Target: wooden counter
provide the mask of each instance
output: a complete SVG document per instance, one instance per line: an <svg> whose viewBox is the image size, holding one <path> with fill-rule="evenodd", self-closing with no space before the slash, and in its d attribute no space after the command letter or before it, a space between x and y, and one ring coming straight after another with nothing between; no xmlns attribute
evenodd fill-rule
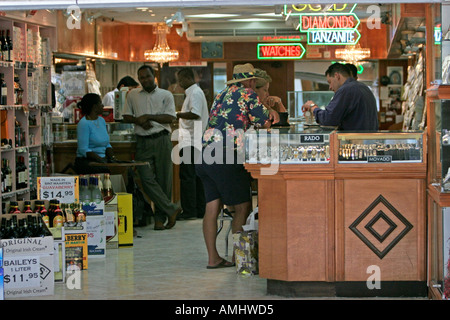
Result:
<svg viewBox="0 0 450 320"><path fill-rule="evenodd" d="M281 164L277 173L272 175L261 175L262 164L245 164L246 168L258 182L259 230L259 266L260 276L268 279L268 294L309 297L314 296L426 296L426 163L390 163L382 164L360 163L337 163L332 151L330 164ZM380 287L371 290L366 283L378 275ZM426 138L423 134L423 154L426 155ZM338 150L336 138L332 150Z"/></svg>
<svg viewBox="0 0 450 320"><path fill-rule="evenodd" d="M68 141L66 142L58 142L53 144L53 157L54 171L55 173L76 174L73 168L76 156L77 145L77 141ZM111 146L113 147L115 155L117 159L127 161L134 160L136 146L136 142L124 141L118 142L111 142ZM179 202L180 198L179 173L179 165L173 164L173 176L172 199L173 202Z"/></svg>

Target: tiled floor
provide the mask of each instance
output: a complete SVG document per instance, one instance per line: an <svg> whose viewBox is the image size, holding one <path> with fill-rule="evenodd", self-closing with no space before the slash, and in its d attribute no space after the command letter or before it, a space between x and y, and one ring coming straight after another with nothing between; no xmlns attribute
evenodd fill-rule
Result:
<svg viewBox="0 0 450 320"><path fill-rule="evenodd" d="M98 300L202 300L295 300L284 297L266 294L267 281L258 276L244 277L236 274L236 268L227 268L211 270L206 268L207 256L202 233L202 219L179 221L172 230L157 231L153 230L153 224L146 227L136 228L137 234L132 247L123 247L116 249L107 249L106 258L90 258L88 270L81 271L80 288L74 288L70 289L67 283L55 283L54 296L31 297L27 300ZM225 234L229 222L226 220L224 228L218 238L218 244L219 252L225 254ZM322 298L326 300L342 300L342 298ZM230 234L230 244L229 253L231 256L232 242Z"/></svg>
<svg viewBox="0 0 450 320"><path fill-rule="evenodd" d="M179 221L172 230L157 231L153 230L153 224L146 227L136 228L137 234L132 247L122 247L118 249L108 249L105 258L90 258L88 269L81 271L81 289L69 289L66 283L55 283L55 294L51 296L34 297L29 299L61 299L65 300L100 299L162 299L166 300L179 299L211 300L226 299L285 299L281 297L266 295L266 280L255 276L245 278L236 274L236 268L227 268L211 270L206 269L207 257L202 231L202 219ZM223 231L219 234L218 243L219 252L225 254L225 237L228 220ZM232 246L230 237L230 256Z"/></svg>

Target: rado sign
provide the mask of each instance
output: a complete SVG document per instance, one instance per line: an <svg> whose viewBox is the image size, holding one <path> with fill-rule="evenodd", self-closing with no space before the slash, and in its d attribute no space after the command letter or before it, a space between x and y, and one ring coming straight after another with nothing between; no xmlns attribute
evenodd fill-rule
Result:
<svg viewBox="0 0 450 320"><path fill-rule="evenodd" d="M324 141L324 135L320 134L308 134L306 135L301 135L300 140L301 138L301 143L323 143Z"/></svg>

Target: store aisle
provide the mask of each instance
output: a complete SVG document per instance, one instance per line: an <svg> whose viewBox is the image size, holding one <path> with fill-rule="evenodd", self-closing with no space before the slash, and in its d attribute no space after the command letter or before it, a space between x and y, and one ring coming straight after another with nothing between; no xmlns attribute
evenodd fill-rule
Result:
<svg viewBox="0 0 450 320"><path fill-rule="evenodd" d="M107 250L106 258L90 258L88 270L82 270L82 280L80 289L69 289L65 283L56 283L54 296L31 297L28 299L60 299L64 300L105 299L147 299L156 300L161 299L168 300L177 299L198 300L205 299L209 300L228 299L286 299L282 297L266 296L266 280L255 276L244 278L236 274L235 268L227 268L212 270L206 269L207 257L202 232L202 219L179 221L172 230L158 231L153 230L153 224L146 227L136 228L137 235L134 239L134 246ZM219 236L218 243L219 252L225 254L224 236L229 222L227 221L224 228ZM230 242L229 254L231 255L232 240L230 235Z"/></svg>

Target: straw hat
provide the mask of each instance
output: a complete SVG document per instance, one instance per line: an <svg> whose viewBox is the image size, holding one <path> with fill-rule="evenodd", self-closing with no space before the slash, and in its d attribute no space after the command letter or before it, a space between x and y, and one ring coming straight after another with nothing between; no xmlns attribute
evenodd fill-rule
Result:
<svg viewBox="0 0 450 320"><path fill-rule="evenodd" d="M252 79L259 79L259 78L255 76L255 69L252 64L248 63L247 64L235 65L233 71L233 79L226 82L227 85L233 83L240 82Z"/></svg>

